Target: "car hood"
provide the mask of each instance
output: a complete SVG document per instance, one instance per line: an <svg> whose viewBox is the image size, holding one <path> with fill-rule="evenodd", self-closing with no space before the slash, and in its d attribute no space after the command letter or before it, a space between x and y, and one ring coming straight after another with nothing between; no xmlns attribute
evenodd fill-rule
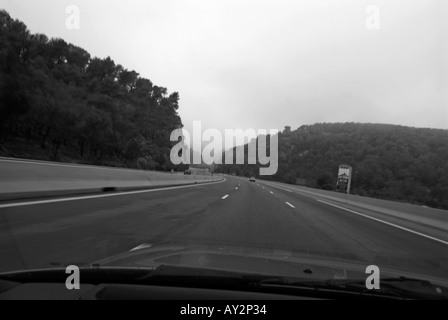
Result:
<svg viewBox="0 0 448 320"><path fill-rule="evenodd" d="M143 244L133 250L94 262L101 266L146 268L157 267L161 265L167 265L219 270L286 277L293 277L312 280L347 279L366 279L370 273L366 274L367 266L376 264L369 261L360 261L358 257L350 253L332 252L325 252L297 251L249 247L210 245L183 245L171 244L157 245ZM448 286L448 281L446 277L430 275L422 269L417 268L422 261L411 257L402 257L401 260L395 255L395 261L402 261L397 267L378 265L381 278L398 277L405 277L429 281L434 284ZM417 266L416 270L406 270L398 266L413 264ZM391 259L378 254L373 261L384 261L384 258ZM448 270L438 270L442 272L448 272Z"/></svg>

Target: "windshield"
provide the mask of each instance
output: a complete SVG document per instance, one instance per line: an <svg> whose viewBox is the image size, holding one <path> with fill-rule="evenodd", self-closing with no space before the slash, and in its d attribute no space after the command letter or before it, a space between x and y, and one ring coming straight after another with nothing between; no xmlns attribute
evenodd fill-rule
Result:
<svg viewBox="0 0 448 320"><path fill-rule="evenodd" d="M414 279L448 287L448 90L446 1L369 1L153 1L138 2L74 0L70 2L0 0L0 257L0 273L38 269L94 266L133 268L184 267L265 276L269 279L290 279L325 284L341 281L360 283L363 289L373 293L390 279Z"/></svg>

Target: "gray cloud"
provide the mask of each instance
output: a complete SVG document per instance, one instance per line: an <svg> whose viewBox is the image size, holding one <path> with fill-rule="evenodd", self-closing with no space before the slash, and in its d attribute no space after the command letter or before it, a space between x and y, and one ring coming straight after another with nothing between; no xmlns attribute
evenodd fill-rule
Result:
<svg viewBox="0 0 448 320"><path fill-rule="evenodd" d="M202 120L204 128L281 128L285 125L297 126L319 122L351 121L389 123L425 127L448 128L448 93L446 1L357 1L353 0L301 1L251 1L245 0L159 1L39 1L38 5L32 0L3 0L1 5L15 17L25 22L32 31L63 38L83 47L94 55L102 57L109 55L118 63L135 70L155 83L180 92L181 102L180 113L187 129L191 129L192 120ZM81 29L75 32L64 29L65 6L70 4L79 5L81 12ZM368 30L365 26L367 5L376 5L380 11L380 30Z"/></svg>

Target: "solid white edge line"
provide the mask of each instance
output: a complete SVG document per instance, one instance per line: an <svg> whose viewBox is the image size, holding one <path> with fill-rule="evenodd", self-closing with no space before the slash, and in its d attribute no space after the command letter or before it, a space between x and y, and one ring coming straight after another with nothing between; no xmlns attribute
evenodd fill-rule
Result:
<svg viewBox="0 0 448 320"><path fill-rule="evenodd" d="M344 210L364 217L370 219L392 226L397 228L429 239L448 245L448 241L445 241L425 234L406 228L386 221L366 215L353 210L336 205L322 200L316 199L318 201L325 204Z"/></svg>
<svg viewBox="0 0 448 320"><path fill-rule="evenodd" d="M223 200L227 198L228 197L229 197L228 193L227 195L225 195L220 199L224 199Z"/></svg>
<svg viewBox="0 0 448 320"><path fill-rule="evenodd" d="M295 206L294 206L288 202L285 202L286 204L293 208L295 208Z"/></svg>
<svg viewBox="0 0 448 320"><path fill-rule="evenodd" d="M203 183L199 183L197 184L191 184L183 186L168 187L162 188L164 187L154 189L142 190L122 192L113 193L109 194L105 194L86 196L65 198L45 200L40 200L24 202L13 203L3 204L0 205L0 209L5 208L24 206L43 204L63 202L70 201L83 200L99 198L136 194L153 192L178 189L193 187L197 187L203 185ZM215 184L225 182L226 178L223 180L215 182L210 182L206 184Z"/></svg>

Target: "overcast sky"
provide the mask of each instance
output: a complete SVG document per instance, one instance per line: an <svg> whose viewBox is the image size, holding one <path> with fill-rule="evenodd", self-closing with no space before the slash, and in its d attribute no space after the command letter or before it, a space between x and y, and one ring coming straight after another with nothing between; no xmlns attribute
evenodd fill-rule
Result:
<svg viewBox="0 0 448 320"><path fill-rule="evenodd" d="M448 128L448 57L447 0L359 1L320 1L200 0L98 1L0 0L0 7L6 9L12 16L24 22L33 33L44 33L50 37L60 37L89 51L92 56L105 57L110 56L116 63L135 70L156 84L180 93L180 114L186 129L191 130L193 120L201 120L204 128L230 129L243 128L281 129L288 124L294 129L302 125L320 122L374 122L406 125L419 127ZM66 28L66 8L70 5L77 5L80 11L80 28L72 30ZM370 4L379 10L379 20L375 20L377 11L366 10Z"/></svg>

